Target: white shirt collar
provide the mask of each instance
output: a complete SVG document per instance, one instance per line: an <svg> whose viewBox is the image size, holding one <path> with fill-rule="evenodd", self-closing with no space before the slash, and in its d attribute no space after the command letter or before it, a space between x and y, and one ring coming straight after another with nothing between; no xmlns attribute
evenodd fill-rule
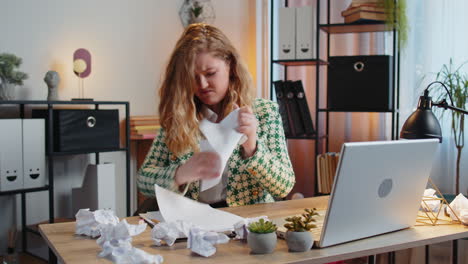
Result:
<svg viewBox="0 0 468 264"><path fill-rule="evenodd" d="M211 122L216 122L218 118L218 115L213 111L207 107L208 106L203 105L201 110L202 114L205 118Z"/></svg>

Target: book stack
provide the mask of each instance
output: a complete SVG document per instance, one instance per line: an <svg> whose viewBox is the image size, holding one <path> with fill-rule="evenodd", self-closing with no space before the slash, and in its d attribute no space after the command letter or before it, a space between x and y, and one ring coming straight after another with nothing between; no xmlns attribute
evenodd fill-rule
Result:
<svg viewBox="0 0 468 264"><path fill-rule="evenodd" d="M154 139L157 133L160 128L159 117L150 115L145 116L130 116L130 131L131 131L130 135L132 140L143 139Z"/></svg>
<svg viewBox="0 0 468 264"><path fill-rule="evenodd" d="M317 176L318 192L322 194L327 194L331 193L332 188L339 159L339 153L332 152L328 152L323 154L318 155L316 160L317 164Z"/></svg>
<svg viewBox="0 0 468 264"><path fill-rule="evenodd" d="M345 23L361 22L370 20L375 21L386 21L386 16L385 11L383 5L377 1L368 0L366 1L353 1L349 7L341 13L344 18Z"/></svg>

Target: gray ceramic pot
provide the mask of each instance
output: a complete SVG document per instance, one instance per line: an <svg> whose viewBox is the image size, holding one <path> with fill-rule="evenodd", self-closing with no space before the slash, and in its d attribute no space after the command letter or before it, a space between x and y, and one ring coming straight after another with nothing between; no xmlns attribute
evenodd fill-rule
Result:
<svg viewBox="0 0 468 264"><path fill-rule="evenodd" d="M276 232L261 234L250 232L249 233L247 237L247 242L250 248L251 248L251 252L255 254L266 254L271 253L273 252L275 248L277 243L277 239Z"/></svg>
<svg viewBox="0 0 468 264"><path fill-rule="evenodd" d="M305 232L299 232L287 231L286 236L286 240L289 250L295 252L304 252L310 250L313 244L313 237L311 233L307 231Z"/></svg>

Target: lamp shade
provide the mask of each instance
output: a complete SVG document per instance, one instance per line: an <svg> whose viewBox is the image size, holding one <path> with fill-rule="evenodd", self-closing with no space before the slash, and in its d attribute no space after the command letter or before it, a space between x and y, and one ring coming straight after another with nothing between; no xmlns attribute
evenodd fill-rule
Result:
<svg viewBox="0 0 468 264"><path fill-rule="evenodd" d="M441 143L442 141L442 134L440 125L436 117L431 109L432 105L431 98L426 95L420 97L417 110L411 114L404 124L400 133L400 138L411 139L438 138Z"/></svg>

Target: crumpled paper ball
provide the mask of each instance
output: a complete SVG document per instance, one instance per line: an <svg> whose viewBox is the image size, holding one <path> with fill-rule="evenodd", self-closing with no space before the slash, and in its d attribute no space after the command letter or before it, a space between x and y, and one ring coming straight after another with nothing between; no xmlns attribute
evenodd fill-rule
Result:
<svg viewBox="0 0 468 264"><path fill-rule="evenodd" d="M97 240L97 244L103 249L98 255L100 257L105 257L116 263L122 264L131 263L136 263L159 264L163 262L163 257L159 255L153 255L145 252L145 251L132 247L132 237L144 232L147 226L147 223L141 223L137 225L131 225L124 219L116 225L110 224L104 224L100 225L101 233L101 237Z"/></svg>
<svg viewBox="0 0 468 264"><path fill-rule="evenodd" d="M138 225L130 225L125 219L119 222L119 219L112 210L97 210L94 212L89 211L89 209L80 209L76 215L76 234L80 234L95 237L100 236L96 242L102 249L98 256L107 258L115 263L121 264L134 263L155 264L159 264L163 262L163 257L159 255L153 255L139 249L133 247L131 243L133 237L145 231L147 224L141 221Z"/></svg>
<svg viewBox="0 0 468 264"><path fill-rule="evenodd" d="M163 262L163 257L160 255L153 255L146 252L140 249L132 247L130 242L126 240L112 240L110 241L105 241L102 246L103 250L99 255L101 257L105 257L118 264L127 264L131 263L146 264L159 264Z"/></svg>
<svg viewBox="0 0 468 264"><path fill-rule="evenodd" d="M169 246L172 246L175 242L177 238L184 238L189 236L190 229L195 226L191 223L179 220L172 222L161 222L155 225L152 230L151 236L156 246L161 246L163 241Z"/></svg>
<svg viewBox="0 0 468 264"><path fill-rule="evenodd" d="M212 256L216 251L215 244L221 244L229 242L229 237L225 234L208 231L206 231L196 227L190 229L188 238L187 247L191 249L191 251L199 255L206 257Z"/></svg>
<svg viewBox="0 0 468 264"><path fill-rule="evenodd" d="M261 219L264 219L265 221L269 221L268 217L266 216L258 216L260 217L249 218L245 218L241 221L237 222L234 226L234 231L235 229L236 236L234 239L242 240L243 239L247 239L247 234L248 236L249 231L247 227L253 222L255 222Z"/></svg>
<svg viewBox="0 0 468 264"><path fill-rule="evenodd" d="M85 235L90 236L94 238L100 235L99 225L103 224L110 224L115 225L119 223L119 219L112 210L97 210L92 212L88 209L80 209L75 216L76 218L76 228L75 233L79 235Z"/></svg>
<svg viewBox="0 0 468 264"><path fill-rule="evenodd" d="M146 223L142 223L137 225L130 225L125 219L115 225L113 224L104 224L100 225L100 229L101 235L97 242L102 248L106 241L111 241L114 245L118 244L115 241L131 242L131 237L137 235L141 233L146 229L147 225Z"/></svg>
<svg viewBox="0 0 468 264"><path fill-rule="evenodd" d="M464 195L460 193L455 198L450 204L450 206L455 212L458 216L463 224L468 225L468 200ZM452 220L457 220L456 216L455 216L450 208L446 208L447 212L450 216Z"/></svg>
<svg viewBox="0 0 468 264"><path fill-rule="evenodd" d="M422 200L421 202L421 206L424 211L437 211L439 207L440 203L440 200L435 200L440 197L437 196L436 194L435 196L436 190L429 188L424 191L423 197L424 203ZM436 198L434 200L430 199L432 198Z"/></svg>

